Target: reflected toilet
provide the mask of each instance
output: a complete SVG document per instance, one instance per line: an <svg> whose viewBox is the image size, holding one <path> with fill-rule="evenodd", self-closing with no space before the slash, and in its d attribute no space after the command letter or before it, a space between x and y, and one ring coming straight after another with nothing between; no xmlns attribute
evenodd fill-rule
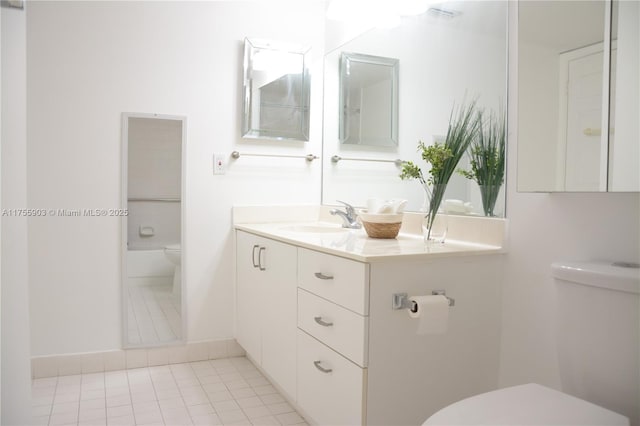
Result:
<svg viewBox="0 0 640 426"><path fill-rule="evenodd" d="M175 297L180 296L181 290L181 244L171 244L164 247L164 253L167 259L174 265L173 288L172 292Z"/></svg>

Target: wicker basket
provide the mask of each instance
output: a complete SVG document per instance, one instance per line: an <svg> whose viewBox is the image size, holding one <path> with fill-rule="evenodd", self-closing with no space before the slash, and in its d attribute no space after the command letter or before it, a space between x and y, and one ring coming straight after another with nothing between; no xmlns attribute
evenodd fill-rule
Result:
<svg viewBox="0 0 640 426"><path fill-rule="evenodd" d="M372 238L385 239L392 239L396 238L398 234L402 224L402 222L394 223L378 223L368 222L363 220L362 222L366 231L368 236Z"/></svg>

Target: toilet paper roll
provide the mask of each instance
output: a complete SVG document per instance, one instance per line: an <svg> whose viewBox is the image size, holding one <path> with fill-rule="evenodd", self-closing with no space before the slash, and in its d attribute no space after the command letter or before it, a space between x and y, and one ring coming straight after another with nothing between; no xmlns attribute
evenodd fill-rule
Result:
<svg viewBox="0 0 640 426"><path fill-rule="evenodd" d="M449 310L449 301L444 295L430 295L428 296L411 296L410 301L414 303L415 311L409 308L409 317L419 320L417 332L418 335L433 334L441 334L446 333L448 324Z"/></svg>

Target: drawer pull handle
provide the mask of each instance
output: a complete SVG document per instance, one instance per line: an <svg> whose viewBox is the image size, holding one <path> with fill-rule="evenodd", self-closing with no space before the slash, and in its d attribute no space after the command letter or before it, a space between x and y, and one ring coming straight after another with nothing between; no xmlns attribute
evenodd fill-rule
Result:
<svg viewBox="0 0 640 426"><path fill-rule="evenodd" d="M252 263L254 268L260 267L259 266L259 265L256 261L256 249L257 249L261 246L257 245L254 245L252 251Z"/></svg>
<svg viewBox="0 0 640 426"><path fill-rule="evenodd" d="M320 272L317 272L314 274L316 278L323 280L330 280L334 279L334 277L329 275L326 275Z"/></svg>
<svg viewBox="0 0 640 426"><path fill-rule="evenodd" d="M329 368L324 368L320 365L321 363L321 361L317 360L319 361L314 361L314 364L317 369L324 373L331 373L333 370Z"/></svg>
<svg viewBox="0 0 640 426"><path fill-rule="evenodd" d="M314 317L315 322L320 325L324 327L329 327L333 326L333 322L326 322L322 320L322 317L318 316L319 317Z"/></svg>
<svg viewBox="0 0 640 426"><path fill-rule="evenodd" d="M259 251L258 252L258 266L260 271L265 271L266 269L266 268L263 264L263 258L262 254L266 251L266 247L260 247Z"/></svg>

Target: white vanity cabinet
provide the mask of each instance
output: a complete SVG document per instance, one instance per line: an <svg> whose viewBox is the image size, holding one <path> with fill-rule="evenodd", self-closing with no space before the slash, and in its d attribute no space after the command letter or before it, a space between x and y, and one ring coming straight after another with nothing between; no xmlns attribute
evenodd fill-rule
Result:
<svg viewBox="0 0 640 426"><path fill-rule="evenodd" d="M286 239L280 242L237 230L237 339L247 352L291 399L310 424L327 425L367 425L420 424L439 409L463 398L497 389L501 306L500 299L502 256L497 250L487 249L484 254L473 245L465 252L454 252L456 245L449 245L452 254L442 255L438 248L419 256L364 257L361 261L351 254L337 255L332 250ZM407 309L393 309L394 294L405 293L411 296L429 295L440 290L456 301L449 311L447 328L443 334L418 334L418 320L410 317ZM371 242L386 247L402 244L398 241Z"/></svg>
<svg viewBox="0 0 640 426"><path fill-rule="evenodd" d="M297 298L296 247L241 231L236 231L237 288L236 286L236 339L249 355L278 385L290 398L296 399L296 371L297 329L296 324Z"/></svg>

